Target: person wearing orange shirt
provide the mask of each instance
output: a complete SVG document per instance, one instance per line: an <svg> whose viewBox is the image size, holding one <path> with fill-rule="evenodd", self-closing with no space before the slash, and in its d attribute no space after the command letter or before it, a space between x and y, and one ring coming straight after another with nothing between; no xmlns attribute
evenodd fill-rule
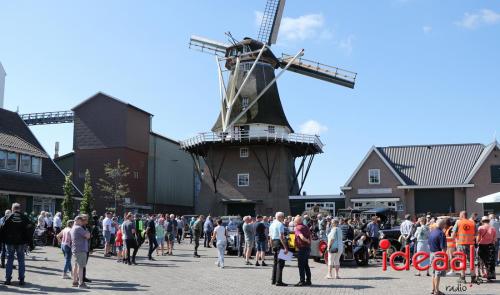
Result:
<svg viewBox="0 0 500 295"><path fill-rule="evenodd" d="M467 218L467 211L460 211L460 218L455 224L453 228L451 238L456 240L457 247L457 251L464 253L467 257L467 261L470 261L470 246L474 245L475 241L476 229L475 222ZM466 283L465 276L465 269L461 271L461 275L458 281L460 283ZM471 282L476 282L476 277L475 273L471 273Z"/></svg>

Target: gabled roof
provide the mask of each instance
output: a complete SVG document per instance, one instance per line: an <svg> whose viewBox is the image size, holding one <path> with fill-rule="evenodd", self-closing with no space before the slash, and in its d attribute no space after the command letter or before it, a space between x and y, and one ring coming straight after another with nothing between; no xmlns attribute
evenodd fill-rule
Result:
<svg viewBox="0 0 500 295"><path fill-rule="evenodd" d="M368 152L348 180L343 188L348 188L350 183L359 171L363 166L366 161L372 153L375 153L380 159L388 168L398 180L402 185L406 185L405 181L401 177L394 168L390 164L385 157L383 157L379 150L374 146L372 146Z"/></svg>
<svg viewBox="0 0 500 295"><path fill-rule="evenodd" d="M484 145L475 143L477 144L456 144L434 145L401 146L387 147L379 147L377 148L408 185L430 186L443 185L455 185L464 184L467 177L480 156L484 149Z"/></svg>
<svg viewBox="0 0 500 295"><path fill-rule="evenodd" d="M398 188L439 188L466 187L471 186L470 181L484 161L494 148L499 148L498 142L485 146L479 143L461 144L416 145L400 146L378 147L372 147L367 155L360 164L345 186L348 187L352 179L362 166L368 157L372 152L376 152L384 161L393 173L396 173L403 185Z"/></svg>
<svg viewBox="0 0 500 295"><path fill-rule="evenodd" d="M39 157L46 158L47 156L44 151L43 151L26 141L19 137L15 135L8 134L0 131L0 149L23 154L26 154Z"/></svg>
<svg viewBox="0 0 500 295"><path fill-rule="evenodd" d="M87 103L93 99L99 96L105 97L109 99L113 100L122 104L124 104L131 108L144 113L150 116L154 116L152 114L140 108L121 100L117 98L100 91L86 99L76 106L71 109L74 110L75 110Z"/></svg>
<svg viewBox="0 0 500 295"><path fill-rule="evenodd" d="M20 147L12 147L18 149L22 153L27 150L38 153L42 158L42 175L36 175L0 170L0 191L34 195L63 196L63 191L62 187L65 179L64 173L59 169L45 151L31 131L18 114L4 109L0 109L0 133L2 138L10 145L19 143ZM74 185L75 191L75 196L80 197L81 193Z"/></svg>
<svg viewBox="0 0 500 295"><path fill-rule="evenodd" d="M465 181L463 182L467 183L471 183L470 182L484 162L491 153L491 152L495 150L500 150L500 144L495 140L494 142L484 148L484 149L480 156L476 162L476 163L468 175Z"/></svg>

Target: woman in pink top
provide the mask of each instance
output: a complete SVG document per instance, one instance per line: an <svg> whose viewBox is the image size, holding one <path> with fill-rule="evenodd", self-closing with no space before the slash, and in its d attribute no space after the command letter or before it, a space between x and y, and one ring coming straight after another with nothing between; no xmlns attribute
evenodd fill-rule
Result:
<svg viewBox="0 0 500 295"><path fill-rule="evenodd" d="M496 232L494 227L490 226L490 221L488 216L483 216L481 220L482 225L478 228L477 243L479 244L478 255L480 259L485 267L487 271L486 277L488 281L492 280L496 278L495 273L495 263L496 265L495 256L495 252Z"/></svg>
<svg viewBox="0 0 500 295"><path fill-rule="evenodd" d="M72 254L71 247L71 238L70 231L75 221L71 220L67 222L67 226L56 236L58 240L61 245L61 249L64 255L65 259L65 263L63 271L63 278L66 279L71 279L67 272L71 272L72 268L71 263Z"/></svg>

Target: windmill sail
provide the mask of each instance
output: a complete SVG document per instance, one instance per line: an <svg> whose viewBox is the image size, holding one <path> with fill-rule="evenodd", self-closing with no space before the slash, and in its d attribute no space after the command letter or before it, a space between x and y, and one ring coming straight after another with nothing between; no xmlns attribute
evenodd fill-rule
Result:
<svg viewBox="0 0 500 295"><path fill-rule="evenodd" d="M207 38L194 35L192 35L190 39L190 41L189 46L203 52L208 52L212 53L216 55L225 55L227 47L231 46L228 44L217 41L212 40Z"/></svg>
<svg viewBox="0 0 500 295"><path fill-rule="evenodd" d="M262 17L261 26L259 31L258 38L261 42L268 44L268 45L275 44L278 36L278 33L286 0L268 0Z"/></svg>
<svg viewBox="0 0 500 295"><path fill-rule="evenodd" d="M313 61L301 58L297 58L291 65L288 69L289 70L303 75L322 80L350 88L354 88L355 83L357 74L353 72L335 67L330 66ZM280 67L284 67L294 56L283 54L280 60Z"/></svg>

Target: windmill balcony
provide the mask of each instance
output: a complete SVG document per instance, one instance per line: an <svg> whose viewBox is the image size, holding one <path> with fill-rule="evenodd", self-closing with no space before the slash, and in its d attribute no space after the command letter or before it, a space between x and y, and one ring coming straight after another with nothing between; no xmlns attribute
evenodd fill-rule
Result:
<svg viewBox="0 0 500 295"><path fill-rule="evenodd" d="M297 155L321 153L324 145L318 136L298 133L276 132L261 131L220 132L208 132L200 133L196 136L180 142L181 148L187 151L194 152L192 151L203 149L209 146L218 145L222 144L227 145L256 144L277 143L285 144L293 148Z"/></svg>

